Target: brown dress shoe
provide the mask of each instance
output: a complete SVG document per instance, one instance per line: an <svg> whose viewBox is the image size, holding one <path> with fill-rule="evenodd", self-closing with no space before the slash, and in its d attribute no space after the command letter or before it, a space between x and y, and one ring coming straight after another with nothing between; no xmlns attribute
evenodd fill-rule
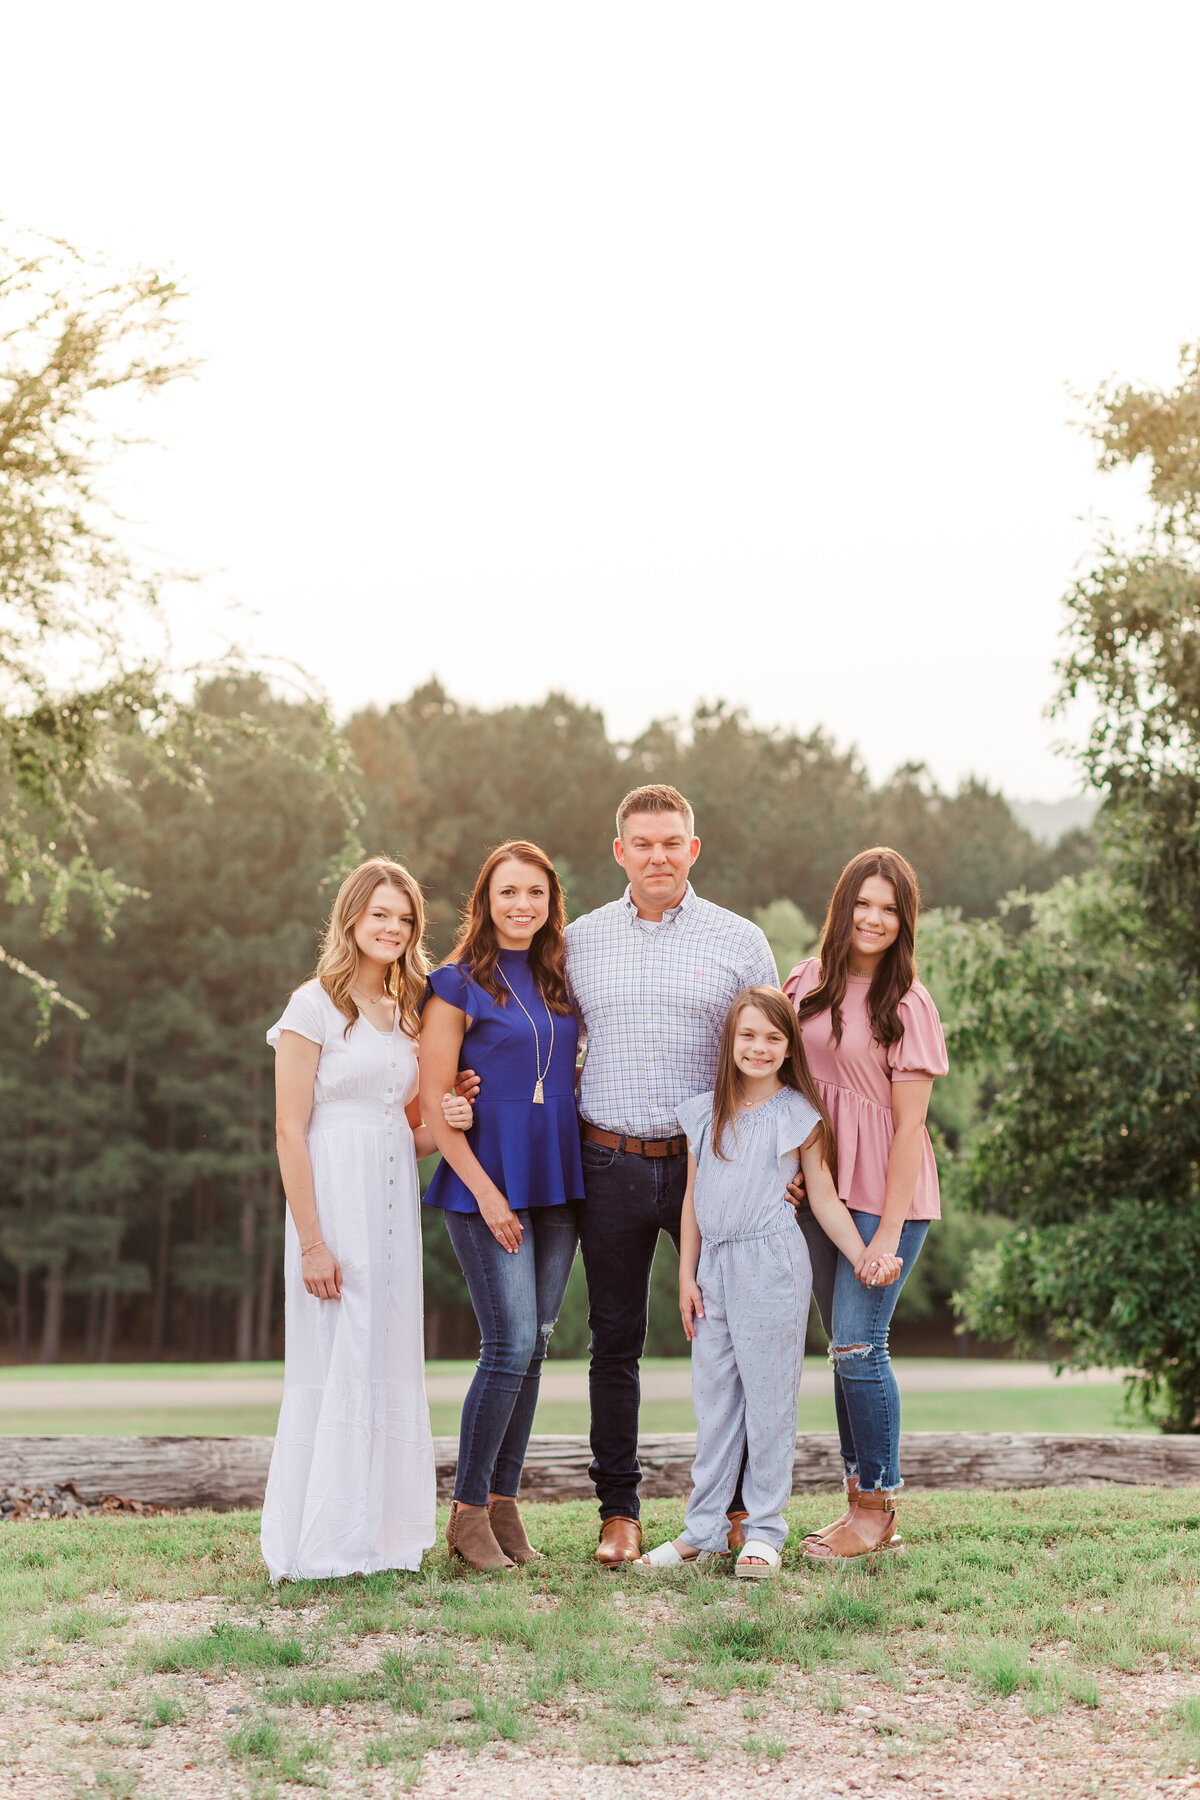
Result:
<svg viewBox="0 0 1200 1800"><path fill-rule="evenodd" d="M640 1523L636 1520L620 1517L612 1517L602 1522L598 1547L595 1553L595 1560L604 1568L615 1569L635 1560L641 1554L642 1532Z"/></svg>
<svg viewBox="0 0 1200 1800"><path fill-rule="evenodd" d="M491 1495L488 1504L488 1513L493 1533L502 1551L520 1565L539 1559L542 1554L530 1544L514 1497Z"/></svg>

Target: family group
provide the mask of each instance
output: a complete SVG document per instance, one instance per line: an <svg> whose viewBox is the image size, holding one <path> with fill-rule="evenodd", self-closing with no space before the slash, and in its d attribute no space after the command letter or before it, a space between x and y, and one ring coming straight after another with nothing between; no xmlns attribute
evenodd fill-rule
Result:
<svg viewBox="0 0 1200 1800"><path fill-rule="evenodd" d="M937 1172L925 1121L934 1079L948 1070L939 1014L914 970L918 880L901 854L878 846L849 862L832 894L817 956L801 962L782 984L760 928L699 896L688 877L700 851L690 804L672 787L654 784L627 794L617 813L614 852L629 881L622 897L568 924L554 863L530 841L502 843L482 865L450 958L431 972L424 956L422 889L398 862L372 858L345 879L332 909L315 977L296 990L267 1039L276 1051L278 1153L287 1204L285 1385L263 1513L262 1548L273 1581L417 1567L435 1539L435 1464L424 1385L418 1158L441 1153L423 1203L440 1210L480 1326L480 1360L464 1402L448 1546L473 1569L505 1571L535 1558L516 1503L544 1360L578 1247L586 1276L590 1338L591 1477L599 1500L598 1564L647 1572L729 1555L740 1578L769 1578L779 1567L792 1482L798 1393L811 1297L828 1336L848 1502L843 1517L803 1541L803 1557L828 1564L897 1545L900 1408L887 1337L897 1298L940 1207ZM680 1318L690 1349L698 1444L682 1535L645 1553L639 1520L638 1413L652 1261L662 1231L678 1251Z"/></svg>

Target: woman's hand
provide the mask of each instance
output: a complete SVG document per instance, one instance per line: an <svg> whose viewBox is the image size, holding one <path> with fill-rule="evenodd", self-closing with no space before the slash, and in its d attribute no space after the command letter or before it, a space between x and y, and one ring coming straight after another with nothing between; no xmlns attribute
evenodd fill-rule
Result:
<svg viewBox="0 0 1200 1800"><path fill-rule="evenodd" d="M493 1185L482 1197L476 1197L480 1214L502 1248L514 1254L519 1250L523 1235L522 1224L499 1189Z"/></svg>
<svg viewBox="0 0 1200 1800"><path fill-rule="evenodd" d="M306 1292L319 1299L340 1299L342 1285L342 1273L339 1264L322 1240L318 1240L302 1252L302 1276Z"/></svg>
<svg viewBox="0 0 1200 1800"><path fill-rule="evenodd" d="M894 1284L899 1279L903 1269L903 1259L891 1253L876 1251L874 1240L866 1247L863 1258L854 1272L862 1284L869 1287L883 1287Z"/></svg>
<svg viewBox="0 0 1200 1800"><path fill-rule="evenodd" d="M680 1278L679 1303L685 1336L690 1343L696 1336L695 1321L704 1317L701 1291L694 1278Z"/></svg>
<svg viewBox="0 0 1200 1800"><path fill-rule="evenodd" d="M801 1208L807 1204L806 1186L803 1171L799 1169L788 1185L786 1191L786 1198L798 1214Z"/></svg>
<svg viewBox="0 0 1200 1800"><path fill-rule="evenodd" d="M443 1096L442 1105L443 1114L448 1124L455 1129L465 1131L469 1130L473 1122L473 1109L469 1100L458 1095L452 1090Z"/></svg>
<svg viewBox="0 0 1200 1800"><path fill-rule="evenodd" d="M876 1230L869 1242L864 1246L861 1257L855 1262L855 1274L860 1279L870 1272L871 1263L880 1263L886 1258L896 1259L898 1252L898 1243L899 1233L892 1235L881 1226Z"/></svg>

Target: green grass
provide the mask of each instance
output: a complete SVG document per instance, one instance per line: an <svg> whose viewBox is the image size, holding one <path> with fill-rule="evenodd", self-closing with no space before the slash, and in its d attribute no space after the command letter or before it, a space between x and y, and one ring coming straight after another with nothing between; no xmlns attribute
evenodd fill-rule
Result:
<svg viewBox="0 0 1200 1800"><path fill-rule="evenodd" d="M723 1570L660 1580L604 1575L592 1561L597 1516L591 1504L529 1505L526 1519L545 1560L499 1583L452 1566L440 1540L420 1572L269 1587L259 1555L257 1514L23 1522L0 1526L0 1665L54 1666L103 1646L99 1691L118 1691L125 1719L142 1731L193 1732L234 1693L246 1714L225 1726L209 1776L214 1793L239 1780L266 1796L273 1781L319 1786L350 1769L326 1707L361 1722L365 1747L349 1774L386 1766L389 1782L411 1785L431 1747L527 1743L592 1760L636 1760L659 1745L696 1740L702 1755L716 1747L701 1731L707 1696L728 1697L750 1727L800 1673L812 1679L811 1700L833 1712L853 1704L865 1678L903 1693L911 1680L950 1678L976 1707L1014 1702L1036 1722L1067 1707L1083 1708L1103 1726L1111 1687L1122 1673L1150 1671L1165 1658L1176 1672L1200 1671L1195 1599L1200 1588L1200 1490L919 1494L903 1502L907 1556L824 1571L801 1564L800 1535L827 1520L837 1502L824 1495L794 1501L784 1573L775 1583L738 1584ZM1164 1719L1160 1754L1182 1767L1200 1751L1200 1701L1186 1700ZM208 1611L165 1635L137 1636L135 1607L153 1600L202 1601ZM736 1754L777 1760L782 1743L761 1724L724 1744ZM682 1503L652 1500L644 1507L648 1543L679 1530ZM98 1717L89 1695L72 1694L61 1716L82 1721ZM870 1729L899 1742L908 1727L883 1713Z"/></svg>
<svg viewBox="0 0 1200 1800"><path fill-rule="evenodd" d="M1153 1429L1138 1414L1127 1411L1121 1382L1083 1387L910 1394L903 1404L905 1430L955 1431L984 1429L995 1431L1110 1433ZM3 1433L17 1435L267 1435L274 1434L278 1408L268 1406L141 1409L103 1408L85 1411L0 1412ZM589 1419L587 1402L547 1400L539 1404L534 1429L541 1433L587 1435ZM641 1427L644 1432L694 1431L694 1415L689 1401L645 1401L641 1409ZM803 1431L834 1431L833 1399L815 1396L801 1399L797 1427ZM460 1405L436 1402L430 1408L434 1435L457 1436Z"/></svg>

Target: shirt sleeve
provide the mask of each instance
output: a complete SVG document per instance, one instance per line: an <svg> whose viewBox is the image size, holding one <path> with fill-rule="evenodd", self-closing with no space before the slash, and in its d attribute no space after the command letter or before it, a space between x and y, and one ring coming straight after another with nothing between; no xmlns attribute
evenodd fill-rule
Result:
<svg viewBox="0 0 1200 1800"><path fill-rule="evenodd" d="M782 985L784 992L795 1007L800 999L815 986L819 975L813 978L810 974L817 959L807 958L793 968Z"/></svg>
<svg viewBox="0 0 1200 1800"><path fill-rule="evenodd" d="M319 1045L324 1045L328 1022L328 1005L325 1001L324 991L315 981L299 989L292 995L282 1016L267 1032L267 1043L276 1050L283 1031L291 1031Z"/></svg>
<svg viewBox="0 0 1200 1800"><path fill-rule="evenodd" d="M948 1073L949 1064L940 1018L932 998L922 986L914 985L899 1003L899 1017L903 1028L901 1037L887 1049L887 1057L893 1081L930 1080Z"/></svg>
<svg viewBox="0 0 1200 1800"><path fill-rule="evenodd" d="M795 1153L811 1134L820 1119L819 1113L800 1093L790 1092L787 1103L781 1107L777 1129L777 1157L780 1170L789 1181L796 1172L797 1162Z"/></svg>
<svg viewBox="0 0 1200 1800"><path fill-rule="evenodd" d="M687 1137L694 1154L698 1155L700 1142L706 1127L710 1125L712 1117L713 1096L711 1092L681 1101L675 1110L680 1127Z"/></svg>
<svg viewBox="0 0 1200 1800"><path fill-rule="evenodd" d="M748 946L742 974L742 986L757 985L778 988L780 984L779 973L767 939L759 927L751 926L752 939Z"/></svg>
<svg viewBox="0 0 1200 1800"><path fill-rule="evenodd" d="M471 1013L470 998L471 981L461 964L451 963L433 970L427 979L426 990L421 1002L422 1011L431 994L465 1013Z"/></svg>

